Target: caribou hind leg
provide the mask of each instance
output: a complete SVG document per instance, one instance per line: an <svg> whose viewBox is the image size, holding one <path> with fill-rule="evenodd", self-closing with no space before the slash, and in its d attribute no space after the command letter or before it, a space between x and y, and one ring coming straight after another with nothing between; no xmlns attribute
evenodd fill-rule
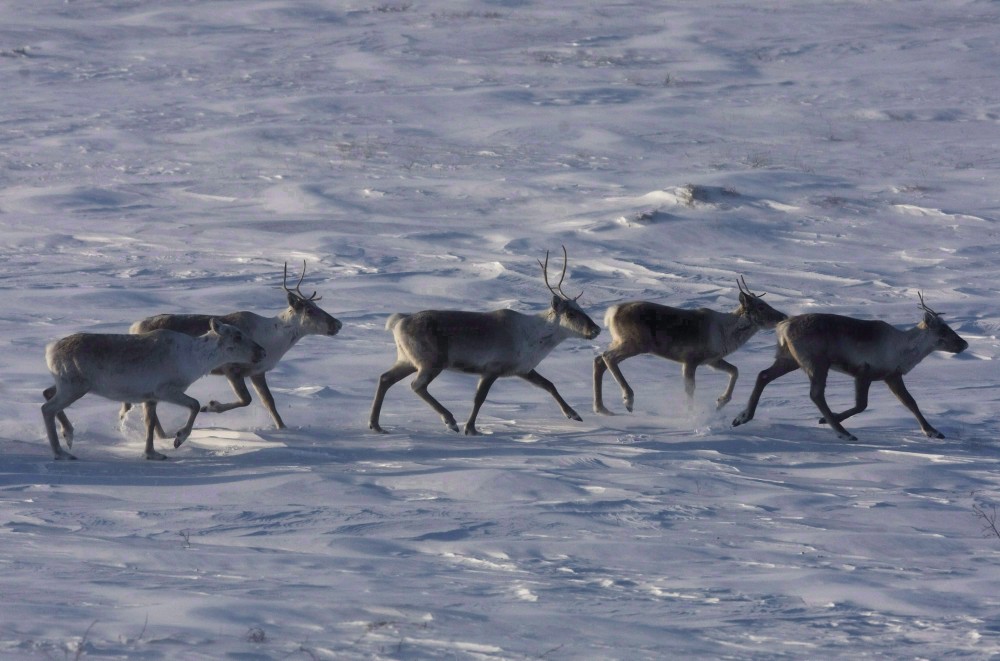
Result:
<svg viewBox="0 0 1000 661"><path fill-rule="evenodd" d="M607 367L603 355L599 355L594 358L593 379L593 409L595 413L606 415L614 415L614 413L605 407L603 400L603 377Z"/></svg>
<svg viewBox="0 0 1000 661"><path fill-rule="evenodd" d="M640 353L639 351L621 347L610 349L600 356L606 366L621 389L624 405L629 412L633 412L634 392L626 380L619 367L619 363ZM596 380L598 376L597 369L595 362L595 412L604 413L606 409L602 411L603 403L596 400ZM603 377L603 369L599 375Z"/></svg>
<svg viewBox="0 0 1000 661"><path fill-rule="evenodd" d="M412 390L432 408L436 412L440 415L444 423L453 431L458 432L459 430L453 414L428 392L427 388L431 381L441 373L442 369L438 368L419 368L416 376L411 384Z"/></svg>
<svg viewBox="0 0 1000 661"><path fill-rule="evenodd" d="M72 448L74 437L74 428L66 415L64 410L60 410L56 413L56 417L59 421L61 428L63 437L66 442L68 448ZM57 390L54 385L44 391L43 395L47 401L51 399L55 395Z"/></svg>
<svg viewBox="0 0 1000 661"><path fill-rule="evenodd" d="M65 435L68 429L67 445L71 447L72 439L72 428L63 410L86 394L87 390L72 390L64 385L63 389L56 387L47 389L44 393L46 400L41 409L48 438L55 460L74 460L78 458L61 448L56 430L55 423L57 416L62 424Z"/></svg>
<svg viewBox="0 0 1000 661"><path fill-rule="evenodd" d="M403 362L397 362L387 371L380 376L379 382L373 402L370 414L369 427L372 430L381 433L385 433L379 424L379 417L385 394L390 387L401 380L417 371L416 367L409 363Z"/></svg>

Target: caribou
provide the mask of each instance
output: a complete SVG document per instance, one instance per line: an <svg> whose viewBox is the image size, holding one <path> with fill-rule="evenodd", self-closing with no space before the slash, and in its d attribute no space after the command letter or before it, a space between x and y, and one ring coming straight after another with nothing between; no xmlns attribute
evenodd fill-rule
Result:
<svg viewBox="0 0 1000 661"><path fill-rule="evenodd" d="M601 414L614 415L603 403L603 375L608 369L621 389L625 407L631 413L634 403L634 393L618 366L622 361L640 354L650 354L681 363L685 389L689 406L693 400L696 368L704 364L728 374L729 380L724 392L717 398L717 409L730 401L738 376L738 368L723 358L744 345L758 330L771 328L788 317L762 300L763 295L751 292L743 279L737 281L740 305L732 312L726 313L704 308L691 310L676 308L645 301L634 301L612 306L607 310L604 321L613 338L608 349L594 359L594 411Z"/></svg>
<svg viewBox="0 0 1000 661"><path fill-rule="evenodd" d="M876 381L884 381L889 389L916 418L923 433L932 438L944 438L942 434L927 422L904 383L903 377L933 351L944 351L957 354L968 348L968 343L946 324L938 313L926 306L922 294L918 292L923 319L918 325L907 330L900 330L883 321L867 320L832 314L811 313L792 317L777 325L778 347L774 363L760 373L745 410L734 419L733 426L744 424L753 419L762 392L766 385L783 375L801 368L810 379L810 397L822 414L821 423L828 424L841 440L857 441L840 423L867 409L870 385ZM830 369L852 376L855 381L855 406L840 413L833 413L826 400L824 391Z"/></svg>
<svg viewBox="0 0 1000 661"><path fill-rule="evenodd" d="M212 370L229 363L256 364L264 359L266 351L241 330L212 319L207 332L197 337L163 329L141 334L112 334L76 333L46 346L46 363L55 380L55 385L43 391L45 402L41 408L49 443L56 460L77 458L61 447L54 422L58 418L67 447L72 448L74 429L64 411L71 404L90 392L112 400L144 404L146 427L145 455L147 459L164 460L166 456L154 450L153 440L157 402L168 402L190 409L189 419L175 434L174 447L179 447L188 437L200 408L200 402L184 393L192 383Z"/></svg>
<svg viewBox="0 0 1000 661"><path fill-rule="evenodd" d="M143 333L158 329L166 329L193 335L204 333L213 319L239 328L267 351L267 358L257 363L233 362L213 368L212 374L225 376L237 398L236 402L224 403L212 400L202 408L203 412L220 413L249 405L252 399L245 381L247 377L279 430L286 426L276 408L274 399L267 384L266 375L301 338L308 335L334 336L342 329L342 323L319 307L316 302L322 299L314 292L307 297L300 289L307 268L304 261L302 272L293 290L288 287L287 263L285 263L282 286L287 295L288 307L272 319L247 311L243 311L217 316L198 314L161 314L141 320L130 327L129 333ZM158 436L166 436L154 414L154 422ZM131 405L125 402L119 414L124 417Z"/></svg>
<svg viewBox="0 0 1000 661"><path fill-rule="evenodd" d="M410 388L429 405L452 431L459 432L453 414L428 392L427 387L444 369L480 375L472 411L464 427L465 435L477 435L476 418L493 383L500 377L516 376L548 392L556 401L566 417L578 421L581 417L560 395L553 383L541 376L535 368L558 344L571 337L594 339L601 330L578 305L577 298L571 298L561 290L569 259L563 245L564 263L559 281L555 288L548 282L548 251L544 263L539 261L546 286L553 295L548 310L536 315L529 315L506 309L482 313L450 310L427 310L411 314L392 314L386 324L386 330L392 330L397 351L396 363L380 376L370 415L369 428L377 432L385 431L379 426L379 417L385 394L390 387L407 376L417 373Z"/></svg>

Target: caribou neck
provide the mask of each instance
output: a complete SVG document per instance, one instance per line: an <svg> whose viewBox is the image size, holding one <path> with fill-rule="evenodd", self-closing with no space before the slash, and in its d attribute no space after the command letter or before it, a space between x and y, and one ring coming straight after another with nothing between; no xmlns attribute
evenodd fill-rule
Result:
<svg viewBox="0 0 1000 661"><path fill-rule="evenodd" d="M531 335L536 338L538 346L547 346L550 350L570 336L569 331L560 324L558 313L550 308L550 309L528 318L531 320Z"/></svg>
<svg viewBox="0 0 1000 661"><path fill-rule="evenodd" d="M306 334L296 317L297 313L293 308L289 307L273 319L273 323L274 335L287 338L288 342L288 349L292 346Z"/></svg>
<svg viewBox="0 0 1000 661"><path fill-rule="evenodd" d="M199 374L204 374L226 363L225 357L219 351L219 337L213 334L206 334L193 338L192 363L193 370Z"/></svg>
<svg viewBox="0 0 1000 661"><path fill-rule="evenodd" d="M726 356L735 351L748 341L759 330L741 304L737 309L730 313L721 315L721 334Z"/></svg>
<svg viewBox="0 0 1000 661"><path fill-rule="evenodd" d="M900 348L898 369L901 374L905 374L910 371L925 358L932 353L937 345L937 338L922 323L914 327L901 332L904 339L900 344Z"/></svg>

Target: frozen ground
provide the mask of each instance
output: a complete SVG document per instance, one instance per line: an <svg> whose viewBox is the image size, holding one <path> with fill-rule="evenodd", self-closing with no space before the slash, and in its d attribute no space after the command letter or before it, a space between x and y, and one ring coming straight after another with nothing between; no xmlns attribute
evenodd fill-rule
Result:
<svg viewBox="0 0 1000 661"><path fill-rule="evenodd" d="M9 658L339 659L986 658L1000 653L1000 538L983 527L1000 503L998 285L1000 5L987 1L574 3L540 2L43 1L0 6L0 339L5 345L0 427L0 655ZM773 352L773 333L760 333L732 358L742 371L732 405L712 409L725 377L702 369L695 407L685 407L678 365L640 356L623 365L637 392L636 413L626 414L609 377L604 392L617 417L590 414L592 360L609 339L566 342L538 368L585 417L566 421L546 394L514 379L497 382L479 418L482 438L456 436L402 383L388 393L379 437L365 427L376 380L395 355L383 322L391 312L435 308L542 310L548 299L535 259L565 244L571 257L566 286L599 322L607 306L637 297L685 307L734 308L738 275L787 313L823 310L910 325L918 321L917 290L972 346L962 355L933 354L907 378L912 393L946 440L929 440L883 386L874 386L869 411L847 422L861 442L845 445L819 424L801 373L771 384L751 425L729 426ZM262 406L200 417L194 437L162 463L142 461L142 424L135 412L119 427L116 404L90 396L72 406L78 462L52 462L39 415L46 343L74 331L123 332L133 320L158 312L280 311L280 267L307 260L305 284L345 326L339 337L302 339L269 378L289 429L276 432ZM431 389L462 420L471 408L473 377L443 374ZM210 377L191 388L199 399L229 396L224 380ZM828 394L840 409L854 396L848 380L834 376ZM164 405L164 420L179 425L183 411Z"/></svg>

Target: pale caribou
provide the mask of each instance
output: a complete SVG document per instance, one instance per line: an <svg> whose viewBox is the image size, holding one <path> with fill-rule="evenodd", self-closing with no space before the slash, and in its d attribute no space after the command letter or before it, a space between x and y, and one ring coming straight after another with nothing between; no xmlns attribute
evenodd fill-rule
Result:
<svg viewBox="0 0 1000 661"><path fill-rule="evenodd" d="M631 357L647 353L681 363L686 395L690 406L695 390L695 374L697 367L704 364L729 374L729 382L716 404L718 409L730 401L738 376L738 368L723 358L744 345L758 330L771 328L788 317L762 300L762 296L751 292L744 281L737 281L740 305L732 312L726 313L704 308L691 310L676 308L644 301L634 301L613 306L607 310L604 321L613 338L608 349L594 359L594 411L606 415L614 415L603 403L603 374L609 370L621 389L625 407L630 413L633 409L634 393L621 371L618 364Z"/></svg>
<svg viewBox="0 0 1000 661"><path fill-rule="evenodd" d="M867 406L870 386L875 381L884 381L890 390L916 418L924 434L932 438L943 438L942 434L927 422L903 382L903 377L933 351L960 353L968 347L968 343L946 324L939 315L925 304L922 295L918 293L924 316L919 325L904 331L878 320L866 320L831 314L812 313L792 317L777 326L778 344L776 357L772 366L760 372L746 408L733 420L733 427L752 421L762 392L766 385L783 375L801 368L810 379L810 397L824 417L819 422L828 424L841 440L856 441L856 437L842 426L842 421L865 410ZM825 398L825 387L830 369L855 377L855 406L840 413L833 413Z"/></svg>
<svg viewBox="0 0 1000 661"><path fill-rule="evenodd" d="M74 430L64 411L69 405L90 392L112 400L144 404L146 427L145 455L147 459L167 459L153 447L153 433L156 417L156 403L162 401L188 408L190 413L187 423L175 434L174 447L179 447L188 437L200 408L199 402L184 393L194 381L223 364L235 362L250 364L258 363L265 358L265 350L240 329L211 320L207 333L197 337L165 330L136 335L79 333L63 338L46 346L46 362L56 384L43 392L45 402L41 408L48 438L55 459L77 459L60 446L55 425L57 417L68 448L72 448Z"/></svg>
<svg viewBox="0 0 1000 661"><path fill-rule="evenodd" d="M379 416L386 391L398 381L416 372L411 389L440 415L445 424L454 431L459 431L454 415L427 391L428 384L445 369L480 375L472 411L464 427L465 435L477 435L475 421L490 388L498 378L516 376L547 391L556 401L567 418L580 421L580 416L561 396L554 385L534 369L558 344L571 337L594 339L601 331L579 306L576 298L570 298L561 290L569 258L563 246L564 263L559 282L553 289L548 280L548 252L544 264L539 260L546 286L553 295L549 309L537 315L528 315L507 309L484 312L428 310L412 314L393 314L387 321L386 330L392 330L397 350L397 359L394 365L380 377L370 414L369 428L380 433Z"/></svg>
<svg viewBox="0 0 1000 661"><path fill-rule="evenodd" d="M255 364L233 362L213 369L212 374L225 375L237 399L234 403L223 403L213 400L202 408L203 412L220 413L249 405L252 400L245 381L247 377L279 430L286 426L277 410L265 376L301 338L308 335L334 336L341 330L342 323L319 307L315 302L320 300L315 291L308 298L300 289L307 266L304 261L302 273L293 290L287 284L287 262L284 268L282 287L287 295L288 307L274 318L268 318L246 310L218 316L199 314L160 314L137 322L130 327L129 333L143 333L158 329L166 329L193 335L204 334L213 318L239 328L267 351L267 358ZM157 434L161 437L166 436L154 415ZM131 405L124 402L120 415L124 417Z"/></svg>

